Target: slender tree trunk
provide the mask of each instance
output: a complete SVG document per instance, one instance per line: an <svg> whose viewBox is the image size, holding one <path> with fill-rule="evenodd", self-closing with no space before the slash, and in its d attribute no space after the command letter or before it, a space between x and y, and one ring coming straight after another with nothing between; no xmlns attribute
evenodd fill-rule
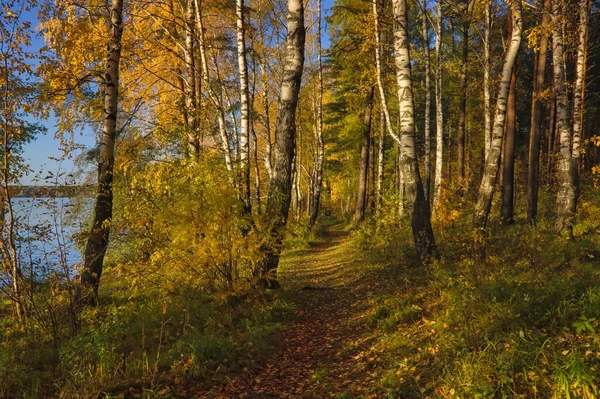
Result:
<svg viewBox="0 0 600 399"><path fill-rule="evenodd" d="M505 124L505 117L507 106L507 100L513 67L516 59L521 41L522 27L521 4L520 0L517 0L512 3L513 11L513 29L502 72L502 75L499 87L494 122L492 142L480 185L478 198L475 209L473 221L475 228L484 229L486 226L490 210L497 177Z"/></svg>
<svg viewBox="0 0 600 399"><path fill-rule="evenodd" d="M314 168L314 185L312 205L309 221L309 228L313 227L316 221L319 213L323 174L324 150L323 127L323 91L322 52L322 48L321 27L322 19L321 0L317 0L317 72L318 76L316 124L316 160Z"/></svg>
<svg viewBox="0 0 600 399"><path fill-rule="evenodd" d="M374 86L368 90L363 123L363 133L361 146L360 167L357 196L354 218L354 223L360 223L364 220L367 201L367 185L369 164L370 142L370 135L373 104L374 90Z"/></svg>
<svg viewBox="0 0 600 399"><path fill-rule="evenodd" d="M492 108L491 103L490 80L491 61L490 60L490 36L492 25L491 13L492 1L488 0L485 6L485 28L483 46L484 44L484 107L485 111L484 120L484 140L485 145L484 152L484 158L486 163L490 147L492 132L492 123L491 118Z"/></svg>
<svg viewBox="0 0 600 399"><path fill-rule="evenodd" d="M531 223L536 219L537 215L538 190L539 184L540 141L542 122L542 109L543 111L542 95L544 88L545 75L547 56L546 56L548 44L548 30L550 17L548 13L544 13L542 19L542 32L539 43L539 50L536 56L536 63L534 69L534 86L532 96L532 113L530 127L529 161L528 172L528 184L527 188L528 196L528 207L527 220ZM545 9L549 11L551 7L550 0L545 0Z"/></svg>
<svg viewBox="0 0 600 399"><path fill-rule="evenodd" d="M287 29L288 34L287 39L284 72L278 106L275 136L273 174L270 184L268 200L264 218L268 236L261 249L265 256L262 269L263 276L267 277L265 286L276 288L278 284L276 278L276 269L278 265L284 230L287 220L291 196L292 177L291 170L295 145L296 128L295 119L304 62L305 32L303 0L288 0Z"/></svg>
<svg viewBox="0 0 600 399"><path fill-rule="evenodd" d="M427 1L423 0L422 7L422 12L423 16L422 23L422 35L424 52L425 66L425 102L424 125L424 142L425 159L424 166L424 181L423 179L425 201L430 202L431 158L431 140L430 136L431 112L431 81L429 39L427 17Z"/></svg>
<svg viewBox="0 0 600 399"><path fill-rule="evenodd" d="M196 72L194 44L194 4L193 0L187 0L184 30L185 41L184 62L185 66L184 83L186 118L186 127L188 150L189 155L194 159L198 160L200 151L200 147L198 135L197 122Z"/></svg>
<svg viewBox="0 0 600 399"><path fill-rule="evenodd" d="M117 125L119 85L119 69L121 54L121 47L123 12L123 0L112 0L110 11L110 33L104 80L104 116L98 167L98 183L93 222L84 253L84 263L81 275L81 299L91 304L97 304L98 296L98 289L103 267L103 262L109 241L110 227L112 221L114 154Z"/></svg>
<svg viewBox="0 0 600 399"><path fill-rule="evenodd" d="M550 106L549 124L548 133L548 151L547 166L548 182L552 182L552 178L554 159L554 150L556 138L556 97L554 87L552 91Z"/></svg>
<svg viewBox="0 0 600 399"><path fill-rule="evenodd" d="M381 209L382 203L383 179L384 177L384 162L386 127L386 121L384 112L380 109L380 126L378 144L378 154L377 158L378 162L377 169L377 181L375 198L375 202L376 214L378 214Z"/></svg>
<svg viewBox="0 0 600 399"><path fill-rule="evenodd" d="M579 30L579 41L577 49L577 60L575 84L573 99L573 131L572 154L572 173L574 181L573 184L575 188L575 196L571 211L575 215L579 190L579 171L581 155L581 148L583 125L586 70L587 37L588 23L588 0L580 0L580 6L579 11L580 15Z"/></svg>
<svg viewBox="0 0 600 399"><path fill-rule="evenodd" d="M441 189L443 173L443 128L444 124L443 119L443 97L442 92L443 88L442 47L441 49L443 26L442 28L443 17L442 0L438 0L437 9L437 17L435 30L436 34L435 52L436 56L435 85L436 119L436 151L434 189L434 213L441 195Z"/></svg>
<svg viewBox="0 0 600 399"><path fill-rule="evenodd" d="M460 89L459 116L457 130L457 168L456 172L457 180L457 185L460 191L467 187L465 187L465 148L466 126L467 87L467 76L469 41L469 24L468 20L463 25L462 57L461 66ZM465 0L463 8L463 18L468 19L468 9L469 0Z"/></svg>
<svg viewBox="0 0 600 399"><path fill-rule="evenodd" d="M376 151L375 150L375 141L374 134L371 134L369 147L370 151L369 160L369 170L367 198L368 198L368 207L372 214L374 214L375 206L375 183L376 179L375 162Z"/></svg>
<svg viewBox="0 0 600 399"><path fill-rule="evenodd" d="M250 106L249 97L248 70L246 52L246 46L244 12L244 0L236 0L237 30L236 28L237 41L238 67L240 78L240 103L241 107L240 112L241 123L240 130L240 182L241 196L244 203L244 214L251 214L250 163L249 159L250 149Z"/></svg>
<svg viewBox="0 0 600 399"><path fill-rule="evenodd" d="M572 235L572 231L575 213L575 182L574 169L572 161L572 129L569 123L569 109L568 96L565 84L565 71L563 41L563 12L560 0L553 0L553 37L552 41L554 86L556 94L556 122L557 132L560 139L558 175L557 212L555 224L556 229L560 232L566 231L568 235Z"/></svg>
<svg viewBox="0 0 600 399"><path fill-rule="evenodd" d="M202 15L201 0L194 0L196 16L196 21L198 33L198 45L200 52L200 56L202 67L202 79L210 99L217 110L217 116L219 131L219 137L222 150L224 157L227 170L231 172L233 171L233 162L228 133L226 129L225 112L222 102L217 96L210 84L210 80L209 73L205 42L203 20Z"/></svg>
<svg viewBox="0 0 600 399"><path fill-rule="evenodd" d="M421 260L438 256L431 224L429 206L425 199L416 153L415 138L414 109L410 64L409 41L407 26L406 0L393 0L394 30L394 55L398 88L398 93L400 117L400 131L401 163L410 215L417 256Z"/></svg>
<svg viewBox="0 0 600 399"><path fill-rule="evenodd" d="M516 119L516 62L512 70L510 87L508 96L507 111L504 145L504 155L502 167L503 179L502 192L501 220L503 224L512 224L514 215L514 161L515 141ZM509 23L508 36L512 35L512 12L509 12Z"/></svg>

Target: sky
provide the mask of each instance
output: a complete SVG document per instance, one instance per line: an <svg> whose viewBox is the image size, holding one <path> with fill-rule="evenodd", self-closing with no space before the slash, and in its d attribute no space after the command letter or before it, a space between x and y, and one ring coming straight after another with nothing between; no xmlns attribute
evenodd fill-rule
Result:
<svg viewBox="0 0 600 399"><path fill-rule="evenodd" d="M47 129L47 133L43 135L39 135L36 139L26 145L23 154L26 161L30 166L31 172L20 180L21 184L28 185L45 185L44 177L51 175L55 176L60 173L68 174L77 171L72 158L58 161L64 153L60 148L60 140L54 137L57 131L55 127L55 118L44 121L40 121ZM92 147L96 142L96 134L89 129L81 133L74 134L75 143L88 147ZM38 51L44 45L43 38L36 37L32 39L31 51ZM334 0L322 0L323 15L329 15ZM325 22L323 22L323 41L324 47L328 47L329 42ZM34 11L26 16L33 26L37 26L38 22Z"/></svg>

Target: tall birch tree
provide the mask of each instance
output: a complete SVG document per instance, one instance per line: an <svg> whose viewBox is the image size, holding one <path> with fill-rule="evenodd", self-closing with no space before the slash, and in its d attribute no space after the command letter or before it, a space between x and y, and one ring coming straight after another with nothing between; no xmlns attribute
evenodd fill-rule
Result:
<svg viewBox="0 0 600 399"><path fill-rule="evenodd" d="M490 150L485 165L474 213L473 223L475 228L482 229L486 227L494 193L502 146L505 125L505 121L507 106L507 100L512 72L521 42L522 28L521 1L517 0L512 2L513 21L513 28L510 43L507 49L497 96L496 107Z"/></svg>
<svg viewBox="0 0 600 399"><path fill-rule="evenodd" d="M425 260L430 257L437 257L438 255L431 223L429 206L425 198L416 154L415 137L414 103L412 86L410 60L408 31L407 27L406 0L393 0L394 34L394 56L397 80L400 117L400 162L406 190L406 196L409 208L414 239L417 255L420 260Z"/></svg>
<svg viewBox="0 0 600 399"><path fill-rule="evenodd" d="M113 0L108 5L110 12L108 50L106 60L103 84L104 100L104 111L98 168L98 179L93 221L85 249L81 277L82 301L97 304L99 283L102 274L104 257L108 246L113 210L113 188L114 156L117 127L119 91L119 71L121 56L121 42L123 31L123 0Z"/></svg>

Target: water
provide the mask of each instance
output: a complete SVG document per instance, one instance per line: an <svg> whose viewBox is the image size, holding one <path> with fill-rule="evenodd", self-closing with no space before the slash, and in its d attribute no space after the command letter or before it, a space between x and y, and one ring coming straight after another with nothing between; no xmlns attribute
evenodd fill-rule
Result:
<svg viewBox="0 0 600 399"><path fill-rule="evenodd" d="M74 235L79 229L80 222L77 217L79 204L68 198L13 198L12 202L15 219L17 236L15 242L22 271L25 276L40 280L53 276L66 277L75 275L81 262L81 251L75 246Z"/></svg>

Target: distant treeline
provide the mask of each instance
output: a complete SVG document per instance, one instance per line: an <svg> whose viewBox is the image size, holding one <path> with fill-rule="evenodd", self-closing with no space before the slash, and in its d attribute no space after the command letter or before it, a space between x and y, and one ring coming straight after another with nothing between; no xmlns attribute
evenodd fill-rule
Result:
<svg viewBox="0 0 600 399"><path fill-rule="evenodd" d="M21 186L11 186L10 190L12 198L27 197L73 197L81 195L88 196L93 196L94 192L94 185L48 186L35 186L23 185Z"/></svg>

